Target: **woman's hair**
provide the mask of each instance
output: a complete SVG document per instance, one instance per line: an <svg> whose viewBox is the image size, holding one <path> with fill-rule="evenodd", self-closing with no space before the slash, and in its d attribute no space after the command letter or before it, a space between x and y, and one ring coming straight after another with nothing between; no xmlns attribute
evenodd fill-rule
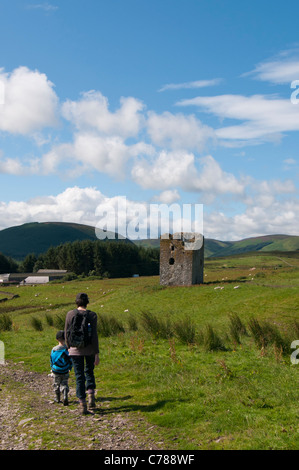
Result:
<svg viewBox="0 0 299 470"><path fill-rule="evenodd" d="M87 294L83 293L78 293L76 297L76 302L77 306L86 307L89 302L89 300Z"/></svg>

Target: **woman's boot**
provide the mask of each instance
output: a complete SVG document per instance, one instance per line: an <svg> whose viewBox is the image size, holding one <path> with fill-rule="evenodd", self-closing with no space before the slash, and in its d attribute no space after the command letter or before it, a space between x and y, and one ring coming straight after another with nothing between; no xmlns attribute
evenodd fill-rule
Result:
<svg viewBox="0 0 299 470"><path fill-rule="evenodd" d="M81 414L84 415L88 414L86 401L84 400L85 401L81 400L83 401L79 401L79 409Z"/></svg>
<svg viewBox="0 0 299 470"><path fill-rule="evenodd" d="M94 390L88 390L88 408L90 409L94 409L96 406L95 401L95 397Z"/></svg>

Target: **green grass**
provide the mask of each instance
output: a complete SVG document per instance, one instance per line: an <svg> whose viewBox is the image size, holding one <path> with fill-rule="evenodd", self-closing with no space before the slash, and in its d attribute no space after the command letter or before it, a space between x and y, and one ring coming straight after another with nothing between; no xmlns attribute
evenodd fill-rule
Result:
<svg viewBox="0 0 299 470"><path fill-rule="evenodd" d="M150 423L156 425L168 449L298 449L298 395L296 379L299 365L291 364L289 347L293 340L299 339L298 313L299 297L299 257L277 259L274 255L254 255L207 260L205 266L205 284L200 286L167 288L160 286L158 277L74 281L66 283L31 287L6 287L13 293L18 293L20 297L7 301L0 306L0 317L5 312L12 321L12 330L0 331L0 338L5 344L6 358L17 362L23 360L27 368L40 372L49 373L49 353L55 342L55 334L67 311L73 307L76 292L88 291L91 301L89 307L99 313L99 325L105 322L106 333L99 336L101 363L96 369L98 397L110 400L110 411L117 413L126 412L135 417L141 415ZM32 324L32 316L41 322L42 330L37 331ZM252 325L261 330L259 337Z"/></svg>

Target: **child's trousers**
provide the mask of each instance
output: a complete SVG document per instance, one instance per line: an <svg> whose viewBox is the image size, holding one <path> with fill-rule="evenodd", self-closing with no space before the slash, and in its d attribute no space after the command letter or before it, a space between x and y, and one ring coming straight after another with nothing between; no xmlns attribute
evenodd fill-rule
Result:
<svg viewBox="0 0 299 470"><path fill-rule="evenodd" d="M69 373L61 374L53 373L54 377L53 388L54 388L54 392L68 393L69 389L68 382L69 377Z"/></svg>

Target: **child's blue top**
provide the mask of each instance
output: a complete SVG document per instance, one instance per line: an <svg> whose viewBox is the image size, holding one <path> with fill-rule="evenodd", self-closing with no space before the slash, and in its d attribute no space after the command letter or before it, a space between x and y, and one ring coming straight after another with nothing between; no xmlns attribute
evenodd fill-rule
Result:
<svg viewBox="0 0 299 470"><path fill-rule="evenodd" d="M55 373L64 374L70 371L72 367L72 362L70 357L68 353L67 347L63 346L57 346L52 349L50 357L51 370Z"/></svg>

